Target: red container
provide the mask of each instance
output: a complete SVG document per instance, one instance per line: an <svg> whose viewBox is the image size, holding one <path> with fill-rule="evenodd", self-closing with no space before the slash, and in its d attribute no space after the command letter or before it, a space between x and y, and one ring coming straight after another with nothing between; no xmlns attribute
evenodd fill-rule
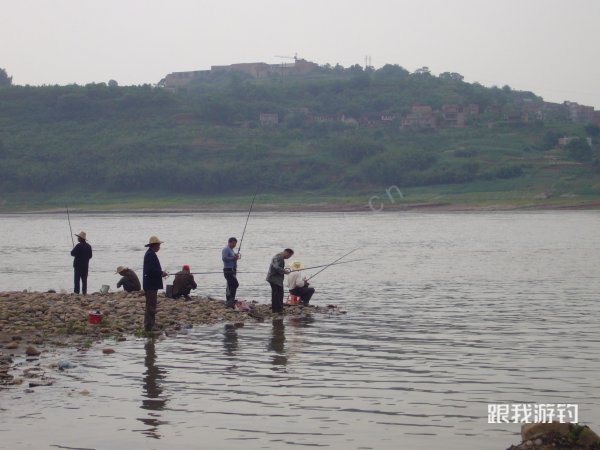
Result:
<svg viewBox="0 0 600 450"><path fill-rule="evenodd" d="M98 311L90 311L88 314L88 323L91 324L100 324L102 321L102 313Z"/></svg>

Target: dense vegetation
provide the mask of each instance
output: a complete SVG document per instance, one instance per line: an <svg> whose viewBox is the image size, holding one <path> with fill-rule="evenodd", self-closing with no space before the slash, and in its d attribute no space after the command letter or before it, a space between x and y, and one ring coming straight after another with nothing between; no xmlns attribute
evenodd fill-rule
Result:
<svg viewBox="0 0 600 450"><path fill-rule="evenodd" d="M185 89L174 91L148 85L120 87L117 83L61 86L13 86L4 71L5 82L0 84L0 193L50 192L181 193L194 195L243 194L259 183L264 190L294 192L315 191L337 195L367 192L392 185L403 187L469 183L511 179L529 179L531 191L549 191L561 177L588 181L565 190L578 190L575 194L600 195L597 147L588 145L584 138L598 135L598 127L573 123L558 115L546 117L544 121L523 122L505 119L527 102L540 105L543 100L531 93L465 83L459 74L449 73L433 76L425 68L411 74L399 66L388 65L378 70L326 66L319 72L307 77L277 77L255 80L238 73L199 77ZM437 110L444 104L478 104L481 113L471 118L464 129L400 130L400 118L408 113L413 104L426 104ZM366 125L336 120L316 123L309 118L313 114L369 120L384 113L396 117L391 123ZM267 127L259 123L260 113L278 113L279 124ZM557 150L557 138L565 135L581 137Z"/></svg>

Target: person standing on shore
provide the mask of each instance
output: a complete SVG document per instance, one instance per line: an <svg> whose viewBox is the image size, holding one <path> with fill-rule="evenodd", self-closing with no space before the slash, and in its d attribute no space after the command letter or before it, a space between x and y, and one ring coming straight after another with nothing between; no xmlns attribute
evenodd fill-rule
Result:
<svg viewBox="0 0 600 450"><path fill-rule="evenodd" d="M235 305L235 299L238 286L239 288L239 283L237 280L237 262L241 257L240 253L236 254L233 250L237 244L237 240L234 236L228 239L228 245L222 249L222 260L224 265L223 272L227 283L226 292L226 298L225 307L234 309Z"/></svg>
<svg viewBox="0 0 600 450"><path fill-rule="evenodd" d="M289 259L295 252L291 249L286 247L283 252L276 254L272 259L267 276L266 281L268 281L271 287L272 312L277 313L283 312L283 304L284 290L283 285L284 279L284 275L290 273L290 270L285 268L285 259Z"/></svg>
<svg viewBox="0 0 600 450"><path fill-rule="evenodd" d="M154 331L156 311L157 307L157 291L163 288L163 277L169 276L166 272L162 270L159 260L156 254L160 249L162 242L157 236L151 236L148 244L144 245L149 249L145 252L143 268L143 286L146 302L145 306L144 327L146 332Z"/></svg>
<svg viewBox="0 0 600 450"><path fill-rule="evenodd" d="M315 292L314 288L310 287L308 282L303 278L301 271L304 267L301 261L295 261L290 264L292 270L288 276L288 286L290 294L300 297L300 303L307 307L311 298Z"/></svg>
<svg viewBox="0 0 600 450"><path fill-rule="evenodd" d="M79 294L80 292L80 281L81 283L81 293L86 296L87 292L87 282L89 266L89 261L92 257L92 248L86 240L86 233L83 231L75 235L78 239L78 244L72 249L71 254L74 258L73 262L74 274L74 293Z"/></svg>
<svg viewBox="0 0 600 450"><path fill-rule="evenodd" d="M123 277L117 282L117 289L122 286L125 292L135 292L141 290L141 285L138 277L133 270L123 266L119 266L115 272Z"/></svg>

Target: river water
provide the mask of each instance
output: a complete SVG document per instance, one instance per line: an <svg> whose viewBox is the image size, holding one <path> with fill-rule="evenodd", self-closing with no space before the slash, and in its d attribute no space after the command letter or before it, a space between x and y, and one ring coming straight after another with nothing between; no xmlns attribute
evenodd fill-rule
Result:
<svg viewBox="0 0 600 450"><path fill-rule="evenodd" d="M263 278L271 255L290 246L307 266L324 264L359 246L352 257L370 259L329 269L314 279L314 304L339 304L348 314L247 324L243 328L227 329L222 325L198 327L176 337L153 341L131 338L121 343L108 343L117 353L103 357L98 346L83 354L67 349L45 355L42 364L66 358L78 367L53 375L56 384L27 393L22 385L0 392L0 448L171 449L269 449L311 447L338 449L503 449L518 441L519 424L488 424L487 412L489 403L577 403L580 422L600 430L600 334L599 315L600 211L582 212L414 213L320 213L252 214L243 243L239 297L267 303L270 291ZM159 254L163 266L174 272L186 262L195 271L220 270L220 251L229 236L241 234L246 214L109 214L103 215L72 215L73 232L86 231L94 251L89 282L90 290L116 283L115 267L123 264L139 270L148 237L156 233L165 243ZM71 245L66 217L59 215L0 215L0 290L71 289ZM223 297L224 280L218 275L197 276L200 294Z"/></svg>

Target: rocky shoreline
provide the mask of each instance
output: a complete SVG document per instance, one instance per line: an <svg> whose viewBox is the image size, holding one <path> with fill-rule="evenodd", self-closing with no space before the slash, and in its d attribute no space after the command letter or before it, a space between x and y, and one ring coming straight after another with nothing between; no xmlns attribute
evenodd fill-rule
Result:
<svg viewBox="0 0 600 450"><path fill-rule="evenodd" d="M17 292L0 292L0 386L23 382L10 374L14 356L24 355L35 359L45 348L71 346L84 351L93 344L110 338L120 342L134 336L144 336L143 323L145 300L143 293L118 293L81 295L61 293ZM209 325L227 321L240 327L245 321L260 321L283 316L308 316L315 313L328 314L343 314L336 306L286 306L283 314L272 314L270 305L251 303L251 311L243 312L225 308L223 301L207 297L193 297L189 300L173 300L159 294L156 321L158 335L173 336L183 328L190 328L195 325ZM88 324L88 314L94 310L102 313L101 324ZM104 349L105 353L112 349Z"/></svg>

